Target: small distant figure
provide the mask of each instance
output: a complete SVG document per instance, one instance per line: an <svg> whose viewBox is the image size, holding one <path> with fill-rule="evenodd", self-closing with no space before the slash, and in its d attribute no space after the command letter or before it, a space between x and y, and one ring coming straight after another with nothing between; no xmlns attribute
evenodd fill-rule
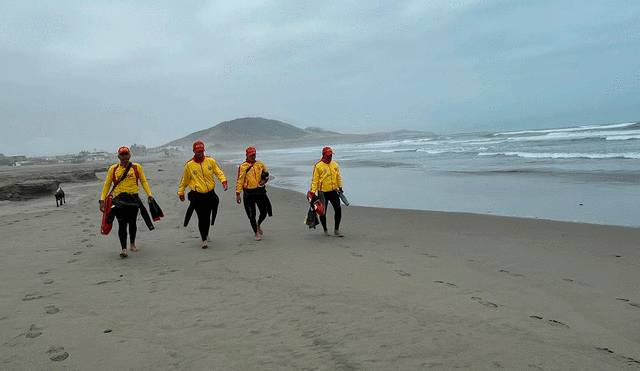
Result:
<svg viewBox="0 0 640 371"><path fill-rule="evenodd" d="M324 147L322 151L322 158L314 166L311 188L306 196L310 200L317 196L324 206L324 212L319 218L323 228L325 236L329 236L327 225L326 215L328 203L332 204L334 212L334 236L343 237L339 229L342 216L342 212L340 204L340 192L343 191L340 171L337 163L332 160L333 152L330 147Z"/></svg>
<svg viewBox="0 0 640 371"><path fill-rule="evenodd" d="M60 188L56 191L55 195L56 203L56 207L62 206L63 203L66 203L65 195L64 191Z"/></svg>

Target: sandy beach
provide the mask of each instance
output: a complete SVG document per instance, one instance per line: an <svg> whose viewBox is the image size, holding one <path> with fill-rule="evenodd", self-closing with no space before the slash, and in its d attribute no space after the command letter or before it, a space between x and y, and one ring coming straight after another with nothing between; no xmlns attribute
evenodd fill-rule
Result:
<svg viewBox="0 0 640 371"><path fill-rule="evenodd" d="M271 187L267 188L275 213L263 223L264 239L256 243L243 208L234 201L235 165L223 164L231 190L216 189L222 199L209 250L201 250L195 216L188 227L181 226L188 203L181 203L176 195L184 161L131 159L143 166L153 194L166 215L150 232L138 218L138 252L120 260L116 227L108 237L99 234L101 214L97 202L104 180L63 184L67 203L57 208L53 196L18 202L0 201L0 231L2 239L0 266L0 370L452 370L640 370L640 248L640 229L470 214L386 209L351 206L343 208L342 237L323 237L321 229L309 229L303 222L308 206L304 194ZM329 228L334 215L329 207Z"/></svg>

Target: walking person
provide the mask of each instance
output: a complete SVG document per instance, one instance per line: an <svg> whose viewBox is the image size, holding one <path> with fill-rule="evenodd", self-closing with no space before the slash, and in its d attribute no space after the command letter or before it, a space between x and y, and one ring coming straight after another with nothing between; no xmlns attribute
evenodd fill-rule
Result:
<svg viewBox="0 0 640 371"><path fill-rule="evenodd" d="M99 202L99 208L101 212L105 213L105 199L109 192L111 185L115 184L113 191L113 207L109 213L107 219L109 224L113 223L114 218L118 220L118 236L120 241L121 249L120 257L125 258L128 256L127 251L127 233L130 241L130 250L134 252L139 251L135 243L136 239L137 229L136 221L139 210L150 230L154 229L153 225L147 211L138 195L139 191L139 184L141 184L148 197L148 202L152 204L153 198L149 186L141 165L130 161L131 157L131 152L128 147L122 147L118 148L118 154L119 162L111 166L107 174L101 196Z"/></svg>
<svg viewBox="0 0 640 371"><path fill-rule="evenodd" d="M342 211L340 203L340 199L338 191L342 192L342 182L338 164L332 160L333 152L330 147L323 147L321 160L316 163L314 167L310 191L308 193L308 199L312 199L318 191L318 197L321 201L324 207L324 214L319 217L325 236L330 236L327 227L326 213L328 209L328 204L331 203L334 211L334 223L335 221L334 236L343 237L339 229L342 216Z"/></svg>
<svg viewBox="0 0 640 371"><path fill-rule="evenodd" d="M236 200L238 204L244 201L244 207L254 233L256 241L260 241L264 232L261 228L261 223L266 219L267 215L272 217L272 208L265 186L269 179L269 174L266 167L263 162L256 160L256 150L253 146L246 149L246 160L239 166L236 187ZM256 221L256 206L259 211L259 215Z"/></svg>
<svg viewBox="0 0 640 371"><path fill-rule="evenodd" d="M214 225L217 214L219 202L219 198L215 191L215 184L214 175L221 183L225 192L228 188L225 175L214 159L204 154L205 147L203 142L198 141L193 144L194 157L185 163L182 179L177 193L181 201L185 200L184 192L187 187L191 189L187 196L190 202L189 210L185 219L185 226L187 225L192 211L195 210L198 218L198 228L201 236L203 249L208 248L208 243L212 241L209 236L209 232L210 226Z"/></svg>

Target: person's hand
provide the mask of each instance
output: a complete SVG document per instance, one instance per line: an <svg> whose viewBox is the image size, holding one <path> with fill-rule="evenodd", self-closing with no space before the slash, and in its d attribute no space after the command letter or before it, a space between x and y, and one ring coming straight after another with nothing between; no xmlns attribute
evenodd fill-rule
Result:
<svg viewBox="0 0 640 371"><path fill-rule="evenodd" d="M148 203L151 204L154 199L152 196L148 196Z"/></svg>
<svg viewBox="0 0 640 371"><path fill-rule="evenodd" d="M343 189L342 186L341 188L340 186L339 189L342 193Z"/></svg>
<svg viewBox="0 0 640 371"><path fill-rule="evenodd" d="M228 183L229 182L226 181L222 182L222 183L224 191L227 191L228 189Z"/></svg>
<svg viewBox="0 0 640 371"><path fill-rule="evenodd" d="M239 205L241 202L241 195L237 193L236 194L236 200Z"/></svg>
<svg viewBox="0 0 640 371"><path fill-rule="evenodd" d="M315 193L316 192L308 191L307 195L307 199L311 200L312 199L316 196Z"/></svg>
<svg viewBox="0 0 640 371"><path fill-rule="evenodd" d="M105 206L104 208L105 203L104 200L99 200L99 210L104 213L104 212Z"/></svg>
<svg viewBox="0 0 640 371"><path fill-rule="evenodd" d="M184 202L185 200L185 196L183 195L179 195L179 198L181 202Z"/></svg>

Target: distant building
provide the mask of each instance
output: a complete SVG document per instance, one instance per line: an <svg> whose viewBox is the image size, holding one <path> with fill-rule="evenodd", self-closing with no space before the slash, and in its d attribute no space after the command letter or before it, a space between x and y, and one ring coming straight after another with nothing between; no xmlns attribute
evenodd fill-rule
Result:
<svg viewBox="0 0 640 371"><path fill-rule="evenodd" d="M131 153L132 155L137 156L142 156L147 154L147 150L146 146L142 145L134 144L130 147Z"/></svg>

